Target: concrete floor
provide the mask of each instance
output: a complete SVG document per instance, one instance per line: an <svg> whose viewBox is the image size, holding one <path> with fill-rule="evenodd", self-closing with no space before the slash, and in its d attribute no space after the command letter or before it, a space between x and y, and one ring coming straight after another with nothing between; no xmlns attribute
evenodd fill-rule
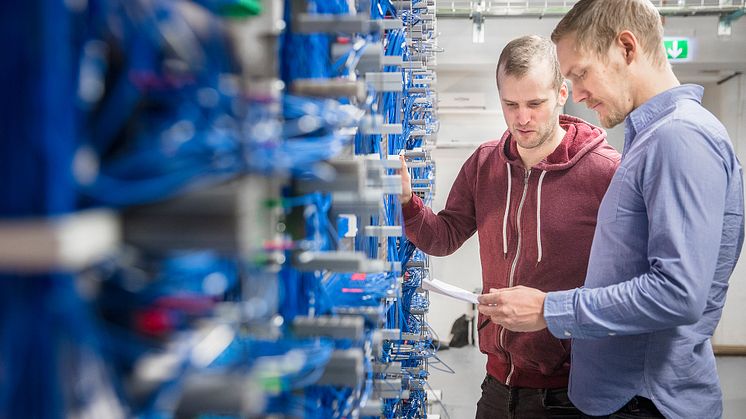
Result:
<svg viewBox="0 0 746 419"><path fill-rule="evenodd" d="M448 349L437 354L439 358L456 373L451 374L435 370L435 368L447 369L442 365L434 364L431 369L430 384L433 389L442 391L442 401L444 409L436 403L430 411L436 415L440 414L441 419L445 418L456 419L466 419L475 417L476 403L481 394L480 386L485 374L486 357L474 347ZM722 357L717 359L718 369L724 397L724 414L723 419L741 419L746 418L746 357Z"/></svg>

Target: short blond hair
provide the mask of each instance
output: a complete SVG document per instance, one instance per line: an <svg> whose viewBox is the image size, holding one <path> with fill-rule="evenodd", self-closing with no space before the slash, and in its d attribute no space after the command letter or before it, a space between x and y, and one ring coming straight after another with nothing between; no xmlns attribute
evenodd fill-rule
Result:
<svg viewBox="0 0 746 419"><path fill-rule="evenodd" d="M530 35L517 38L509 42L501 52L496 69L496 77L499 91L499 80L501 71L504 75L520 78L524 77L531 69L539 65L545 65L550 73L553 88L559 91L564 79L561 73L557 57L555 45L548 39L535 35Z"/></svg>
<svg viewBox="0 0 746 419"><path fill-rule="evenodd" d="M667 62L663 42L663 27L660 14L653 4L648 0L579 0L561 20L552 33L551 38L555 44L565 37L574 34L578 45L581 49L593 52L603 59L618 35L624 30L628 30L636 36L640 43L642 51L650 58L653 63L663 67Z"/></svg>

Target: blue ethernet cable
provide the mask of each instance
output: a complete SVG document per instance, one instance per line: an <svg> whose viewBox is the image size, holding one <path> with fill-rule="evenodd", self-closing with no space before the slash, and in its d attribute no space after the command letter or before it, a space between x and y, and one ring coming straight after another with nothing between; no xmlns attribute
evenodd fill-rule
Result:
<svg viewBox="0 0 746 419"><path fill-rule="evenodd" d="M69 168L72 163L79 126L75 125L74 102L74 49L70 41L74 35L69 12L63 2L42 0L35 2L4 2L0 8L0 45L13 61L0 76L0 85L5 93L0 110L0 125L5 138L0 143L0 195L4 197L0 203L0 218L11 219L54 216L69 213L75 209L75 186ZM64 272L51 272L40 274L23 274L5 271L0 276L0 361L3 371L0 381L0 416L10 418L23 417L58 418L66 417L65 407L86 400L80 392L73 391L63 394L62 383L81 378L83 369L101 372L99 346L88 309L76 291L72 276ZM89 377L91 386L82 385L81 390L90 392L87 397L99 396L110 388L103 374Z"/></svg>

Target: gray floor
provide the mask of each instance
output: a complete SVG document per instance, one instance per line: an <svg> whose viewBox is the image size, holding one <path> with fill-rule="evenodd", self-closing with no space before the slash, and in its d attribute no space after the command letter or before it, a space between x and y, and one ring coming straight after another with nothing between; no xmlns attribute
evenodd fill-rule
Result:
<svg viewBox="0 0 746 419"><path fill-rule="evenodd" d="M430 411L434 414L440 414L441 418L460 419L474 418L476 403L481 393L480 385L485 373L486 357L473 347L444 350L436 355L456 373L450 374L431 369L430 385L435 390L441 390L444 409L436 404ZM724 419L746 419L746 357L722 357L717 360L719 373L724 397ZM433 367L444 369L443 365L437 364Z"/></svg>

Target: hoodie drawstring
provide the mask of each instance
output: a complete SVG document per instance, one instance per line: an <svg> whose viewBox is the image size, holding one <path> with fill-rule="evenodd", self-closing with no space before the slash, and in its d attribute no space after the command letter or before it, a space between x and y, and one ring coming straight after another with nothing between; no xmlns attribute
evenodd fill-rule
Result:
<svg viewBox="0 0 746 419"><path fill-rule="evenodd" d="M506 163L507 171L507 192L506 203L502 228L503 244L504 257L507 258L507 223L508 215L510 207L511 193L511 181L512 175L510 165L509 163Z"/></svg>
<svg viewBox="0 0 746 419"><path fill-rule="evenodd" d="M540 216L541 214L540 210L541 206L541 192L543 179L547 172L543 170L539 178L537 192L537 212L536 216L537 220L537 237L538 255L537 264L541 262L542 258L542 252L541 229L541 220Z"/></svg>
<svg viewBox="0 0 746 419"><path fill-rule="evenodd" d="M541 193L543 180L547 172L546 170L543 170L538 180L536 214L537 226L536 230L537 238L537 245L538 251L537 264L541 262L543 254L541 235ZM503 249L504 257L507 257L507 223L510 206L512 184L510 163L506 163L507 173L507 192L505 209L502 228L503 244Z"/></svg>

